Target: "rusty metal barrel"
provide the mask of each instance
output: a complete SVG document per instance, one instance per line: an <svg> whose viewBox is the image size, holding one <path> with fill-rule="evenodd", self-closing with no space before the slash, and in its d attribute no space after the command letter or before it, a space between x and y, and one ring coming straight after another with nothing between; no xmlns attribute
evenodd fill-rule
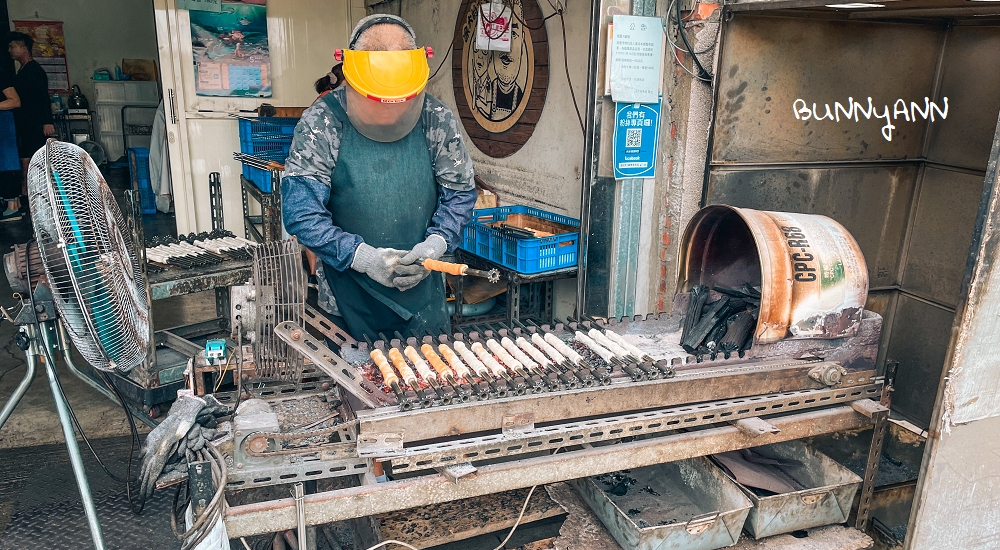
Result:
<svg viewBox="0 0 1000 550"><path fill-rule="evenodd" d="M685 292L698 285L739 289L745 282L761 291L760 311L755 334L755 343L768 344L787 338L836 338L854 335L859 325L868 291L868 276L865 260L854 237L839 223L823 215L761 211L714 204L702 209L690 220L683 237L680 252L678 291Z"/></svg>

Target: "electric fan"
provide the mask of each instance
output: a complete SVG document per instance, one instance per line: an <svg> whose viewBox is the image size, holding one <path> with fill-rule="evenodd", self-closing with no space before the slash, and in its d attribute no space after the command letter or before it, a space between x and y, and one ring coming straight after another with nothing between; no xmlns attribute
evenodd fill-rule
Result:
<svg viewBox="0 0 1000 550"><path fill-rule="evenodd" d="M149 313L141 271L133 253L131 240L124 230L124 221L111 191L90 156L81 148L68 143L51 141L33 156L28 173L29 200L34 222L34 231L56 307L76 348L91 365L100 370L115 370L126 373L145 359L149 345Z"/></svg>
<svg viewBox="0 0 1000 550"><path fill-rule="evenodd" d="M0 412L1 428L34 378L37 357L42 355L50 387L54 398L95 547L103 550L103 539L70 417L70 411L57 376L53 359L54 340L59 339L68 369L106 394L110 392L86 379L73 365L63 337L66 332L82 356L96 369L126 373L145 360L149 347L149 313L145 283L120 211L110 189L90 156L81 147L51 140L31 158L28 175L28 190L38 254L29 245L5 256L4 267L13 288L25 292L21 299L22 306L14 322L21 326L15 342L27 355L27 374ZM45 273L38 272L38 255ZM65 331L60 330L56 322L60 317Z"/></svg>

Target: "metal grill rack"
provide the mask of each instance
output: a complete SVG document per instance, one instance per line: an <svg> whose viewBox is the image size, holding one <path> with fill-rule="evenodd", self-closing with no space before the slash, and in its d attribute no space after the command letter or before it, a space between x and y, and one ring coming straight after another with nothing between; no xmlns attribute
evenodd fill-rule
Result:
<svg viewBox="0 0 1000 550"><path fill-rule="evenodd" d="M311 360L314 367L336 381L348 415L338 426L350 439L311 450L311 469L298 466L286 456L248 469L269 468L268 484L356 474L367 460L368 472L378 464L396 479L387 483L315 494L307 502L307 517L327 522L575 478L872 425L877 429L886 422L890 384L873 370L882 318L867 312L854 336L831 340L790 340L752 347L743 358L681 356L666 360L677 375L637 381L618 365L612 365L610 385L571 388L564 384L525 384L535 390L523 395L487 395L472 388L467 402L434 400L403 411L396 394L383 388L379 377L366 378L369 351L429 344L453 348L455 342L524 336L547 331L569 343L576 330L598 329L619 334L660 335L678 333L686 304L682 296L672 316L517 327L494 325L463 333L388 338L371 343L346 344L335 354L299 327L286 323L275 328L280 337ZM256 534L294 527L293 505L280 501L230 508L226 522L232 536ZM263 431L244 433L233 452L246 458L254 448L281 449L280 435ZM873 479L877 461L870 463L865 480ZM872 454L878 455L881 438L873 439ZM588 356L596 370L606 366ZM857 521L868 516L863 504ZM243 471L241 488L251 474ZM284 470L289 477L274 476Z"/></svg>

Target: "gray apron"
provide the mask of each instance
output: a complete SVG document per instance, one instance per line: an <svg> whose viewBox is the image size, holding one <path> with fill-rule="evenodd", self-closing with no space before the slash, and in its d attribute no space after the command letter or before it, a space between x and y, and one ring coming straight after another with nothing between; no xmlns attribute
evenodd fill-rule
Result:
<svg viewBox="0 0 1000 550"><path fill-rule="evenodd" d="M360 235L370 247L409 250L424 240L438 203L438 188L421 120L405 138L389 143L376 142L362 135L354 128L342 106L331 92L323 97L343 126L338 159L332 177L330 198L327 204L333 223L348 232ZM440 332L450 326L445 307L444 280L437 274L432 274L406 292L379 284L367 276L351 269L340 271L325 265L324 272L349 332L360 341L366 334L375 340L379 331L391 337L393 330L409 336L408 331L415 331L423 335L423 331Z"/></svg>

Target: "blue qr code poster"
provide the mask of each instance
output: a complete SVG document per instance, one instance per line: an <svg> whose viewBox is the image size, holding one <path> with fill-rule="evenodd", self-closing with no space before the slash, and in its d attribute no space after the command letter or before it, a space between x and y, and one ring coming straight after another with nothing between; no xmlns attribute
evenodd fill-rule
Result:
<svg viewBox="0 0 1000 550"><path fill-rule="evenodd" d="M616 120L614 134L614 165L615 179L640 178L647 178L655 175L660 113L660 103L646 104L616 103Z"/></svg>

